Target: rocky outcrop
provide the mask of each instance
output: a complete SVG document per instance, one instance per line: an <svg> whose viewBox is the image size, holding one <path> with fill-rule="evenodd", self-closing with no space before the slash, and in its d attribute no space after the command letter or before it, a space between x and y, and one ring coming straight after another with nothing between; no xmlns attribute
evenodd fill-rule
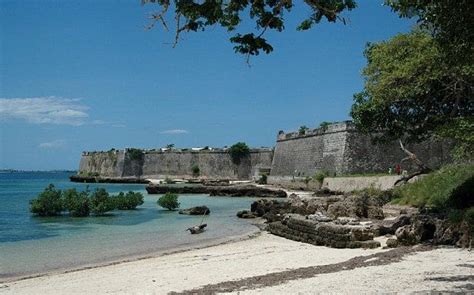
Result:
<svg viewBox="0 0 474 295"><path fill-rule="evenodd" d="M248 197L281 198L286 198L287 195L285 191L251 185L230 185L222 186L190 185L186 185L182 186L178 185L161 185L151 184L146 187L147 192L150 194L163 194L168 192L180 194L208 194L212 196Z"/></svg>
<svg viewBox="0 0 474 295"><path fill-rule="evenodd" d="M330 222L321 222L307 219L303 216L291 214L286 216L282 221L271 222L268 226L268 230L273 234L297 241L323 246L327 246L337 248L373 248L380 247L380 242L372 240L374 236L370 228L359 225L358 226L350 225L340 225Z"/></svg>
<svg viewBox="0 0 474 295"><path fill-rule="evenodd" d="M376 198L364 195L354 195L345 198L342 200L329 205L327 211L327 213L330 217L335 218L342 216L347 217L353 217L373 219L384 219L384 214L382 209L382 205Z"/></svg>
<svg viewBox="0 0 474 295"><path fill-rule="evenodd" d="M412 217L409 224L400 227L396 230L395 234L400 245L412 245L420 243L427 242L437 245L455 245L459 247L472 247L472 233L469 226L466 222L456 223L446 219L442 219L432 215L424 214L419 214Z"/></svg>
<svg viewBox="0 0 474 295"><path fill-rule="evenodd" d="M179 211L179 214L192 215L209 215L210 213L210 209L206 206L197 206L192 208L184 209Z"/></svg>
<svg viewBox="0 0 474 295"><path fill-rule="evenodd" d="M107 177L91 176L74 175L70 176L70 182L91 183L120 183L141 184L145 184L149 183L149 180L143 179L145 178L133 177Z"/></svg>
<svg viewBox="0 0 474 295"><path fill-rule="evenodd" d="M246 210L241 210L243 211L238 211L236 215L237 217L245 219L251 219L256 218L258 217L256 213Z"/></svg>
<svg viewBox="0 0 474 295"><path fill-rule="evenodd" d="M394 218L383 220L378 223L374 225L374 229L377 235L381 236L382 235L391 234L391 235L395 234L396 230L401 227L407 225L411 223L411 216L406 214L402 214Z"/></svg>

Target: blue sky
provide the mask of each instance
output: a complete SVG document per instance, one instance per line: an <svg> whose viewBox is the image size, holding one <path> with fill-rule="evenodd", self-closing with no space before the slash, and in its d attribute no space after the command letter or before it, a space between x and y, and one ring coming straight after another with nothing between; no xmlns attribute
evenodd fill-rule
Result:
<svg viewBox="0 0 474 295"><path fill-rule="evenodd" d="M378 0L359 0L359 7L345 15L349 20L348 25L323 23L306 32L298 32L294 29L308 13L298 0L296 9L287 16L286 30L281 33L270 33L265 35L276 49L273 53L252 58L250 68L242 56L235 54L228 39L231 35L219 28L196 34L184 34L177 47L173 49L170 44L174 36L157 26L152 30L144 30L148 13L157 7L150 5L142 7L138 1L51 1L16 1L0 0L0 168L45 170L50 169L77 169L82 150L104 150L127 147L156 148L173 142L178 147L230 145L242 140L253 146L273 146L278 130L292 131L303 125L314 128L322 121L348 120L353 93L360 91L364 85L360 73L365 63L363 52L366 43L383 40L410 29L413 23L405 19L400 19ZM252 31L253 26L246 24L240 32Z"/></svg>

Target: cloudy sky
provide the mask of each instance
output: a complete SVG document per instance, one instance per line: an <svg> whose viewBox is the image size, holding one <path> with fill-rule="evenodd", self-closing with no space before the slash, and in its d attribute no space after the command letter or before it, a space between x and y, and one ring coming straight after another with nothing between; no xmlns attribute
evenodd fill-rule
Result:
<svg viewBox="0 0 474 295"><path fill-rule="evenodd" d="M216 27L203 33L183 35L176 49L170 47L174 36L158 27L150 31L145 30L148 14L154 7L150 5L143 7L137 1L16 1L2 0L0 6L0 168L31 169L77 169L81 151L128 147L153 148L173 143L178 147L207 146L222 146L244 141L253 146L273 146L278 130L294 130L303 125L314 127L323 121L347 120L353 93L361 90L363 83L360 72L365 63L362 53L366 43L378 41L410 29L412 22L399 18L379 1L359 1L359 8L347 14L349 24L321 24L306 32L296 32L295 27L309 12L298 7L289 15L285 32L266 35L275 49L274 53L251 59L251 68L246 64L244 57L235 54L228 40L230 35Z"/></svg>

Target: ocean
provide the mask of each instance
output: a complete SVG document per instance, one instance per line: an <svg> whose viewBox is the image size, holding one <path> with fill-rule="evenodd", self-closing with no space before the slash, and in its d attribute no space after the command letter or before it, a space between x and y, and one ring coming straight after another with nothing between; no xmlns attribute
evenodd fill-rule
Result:
<svg viewBox="0 0 474 295"><path fill-rule="evenodd" d="M204 204L210 208L211 214L203 219L208 225L208 230L198 235L192 235L184 230L189 227L200 223L203 217L182 215L163 209L155 204L160 195L147 195L144 184L93 184L71 183L68 178L72 173L60 172L14 172L12 173L0 173L0 280L46 273L59 270L70 269L147 256L159 253L190 248L211 243L215 243L254 231L256 227L246 220L237 219L236 214L237 210L248 209L255 198L210 197L206 195L179 195L181 209ZM34 217L29 211L29 201L37 196L50 182L60 189L74 188L84 191L88 185L91 191L97 187L103 187L113 194L123 191L139 191L145 195L145 203L136 210L128 211L113 211L109 216L77 218L67 216L53 217Z"/></svg>

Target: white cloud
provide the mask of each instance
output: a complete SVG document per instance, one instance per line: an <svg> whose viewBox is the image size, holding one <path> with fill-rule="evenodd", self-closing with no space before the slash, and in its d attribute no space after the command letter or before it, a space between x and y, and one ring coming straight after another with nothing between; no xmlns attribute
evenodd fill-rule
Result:
<svg viewBox="0 0 474 295"><path fill-rule="evenodd" d="M78 99L72 99L53 97L38 97L34 98L0 98L0 117L4 119L19 119L36 124L63 124L76 126L84 124L88 116L87 111L88 107L80 104Z"/></svg>
<svg viewBox="0 0 474 295"><path fill-rule="evenodd" d="M171 130L166 130L159 132L162 134L183 134L190 133L186 130L182 129L169 129Z"/></svg>
<svg viewBox="0 0 474 295"><path fill-rule="evenodd" d="M64 140L53 140L55 141L40 143L38 147L46 149L51 149L64 147L66 143L66 141Z"/></svg>

